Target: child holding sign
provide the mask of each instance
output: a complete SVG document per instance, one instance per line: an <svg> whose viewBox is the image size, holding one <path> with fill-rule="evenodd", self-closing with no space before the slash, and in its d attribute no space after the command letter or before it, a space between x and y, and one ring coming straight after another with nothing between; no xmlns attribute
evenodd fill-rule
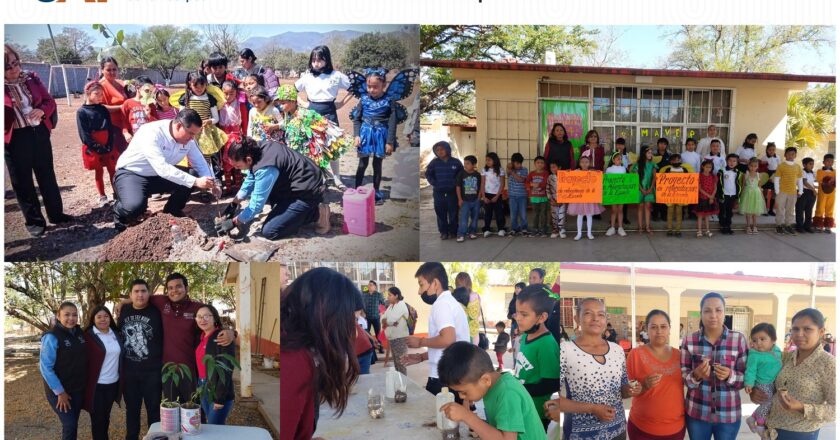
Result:
<svg viewBox="0 0 840 440"><path fill-rule="evenodd" d="M646 230L648 234L652 234L651 223L651 205L655 200L655 165L653 162L653 152L649 146L643 146L642 151L637 163L631 168L631 172L639 175L640 189L640 201L638 205L638 212L639 234L642 234Z"/></svg>
<svg viewBox="0 0 840 440"><path fill-rule="evenodd" d="M623 224L624 216L623 211L626 205L620 204L611 205L610 227L604 235L611 236L617 232L621 237L626 236L626 232L623 228ZM606 170L606 174L626 174L627 170L622 160L622 156L621 152L617 151L612 154L610 161L611 165Z"/></svg>
<svg viewBox="0 0 840 440"><path fill-rule="evenodd" d="M682 215L682 210L685 205L669 203L667 205L667 235L672 236L681 237ZM675 154L669 155L669 164L660 169L659 173L693 173L694 171L690 165L681 163L681 155Z"/></svg>
<svg viewBox="0 0 840 440"><path fill-rule="evenodd" d="M582 237L582 229L584 217L586 217L587 225L587 239L594 240L594 236L592 233L592 225L593 215L602 213L604 210L603 206L597 203L569 203L567 211L568 214L577 216L577 234L573 240L579 241ZM579 162L580 171L601 172L598 170L590 170L590 165L592 150L586 150L581 155Z"/></svg>
<svg viewBox="0 0 840 440"><path fill-rule="evenodd" d="M713 174L714 166L713 161L708 159L703 161L700 167L698 203L695 208L695 213L697 216L697 238L703 237L704 224L705 226L705 235L710 238L714 235L710 232L709 221L709 217L718 213L717 198L717 176Z"/></svg>

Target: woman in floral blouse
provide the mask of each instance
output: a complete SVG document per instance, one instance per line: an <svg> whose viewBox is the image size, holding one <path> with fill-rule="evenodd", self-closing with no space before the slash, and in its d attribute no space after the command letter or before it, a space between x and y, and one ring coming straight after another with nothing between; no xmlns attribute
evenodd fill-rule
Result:
<svg viewBox="0 0 840 440"><path fill-rule="evenodd" d="M710 292L703 296L700 304L701 312L700 330L686 337L681 348L681 368L683 377L688 390L686 396L686 426L691 440L707 440L713 437L717 440L734 440L737 436L741 421L741 402L739 392L744 386L744 375L748 350L747 340L743 334L730 330L724 325L725 313L725 300L720 293Z"/></svg>
<svg viewBox="0 0 840 440"><path fill-rule="evenodd" d="M781 440L817 439L822 426L835 420L835 358L823 350L821 341L825 335L825 321L822 313L815 309L810 308L799 311L792 319L791 337L797 348L795 351L783 354L783 366L775 381L778 392L772 403L771 410L766 422L771 438ZM756 404L766 400L767 396L759 390L754 390L751 397Z"/></svg>

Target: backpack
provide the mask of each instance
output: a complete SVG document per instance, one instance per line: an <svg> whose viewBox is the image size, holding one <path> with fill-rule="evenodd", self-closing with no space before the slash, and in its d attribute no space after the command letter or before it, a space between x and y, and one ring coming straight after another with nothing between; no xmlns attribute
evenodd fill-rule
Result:
<svg viewBox="0 0 840 440"><path fill-rule="evenodd" d="M415 308L410 305L406 303L406 306L408 310L408 316L406 320L408 329L410 335L413 335L415 330L418 317L418 314Z"/></svg>

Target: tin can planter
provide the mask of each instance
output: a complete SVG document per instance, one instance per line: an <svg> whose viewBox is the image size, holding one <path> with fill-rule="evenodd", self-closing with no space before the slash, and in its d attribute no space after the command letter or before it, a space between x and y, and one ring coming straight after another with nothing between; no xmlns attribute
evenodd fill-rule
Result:
<svg viewBox="0 0 840 440"><path fill-rule="evenodd" d="M160 416L161 430L166 433L176 433L180 431L180 406L168 407L170 406L160 406Z"/></svg>
<svg viewBox="0 0 840 440"><path fill-rule="evenodd" d="M185 435L196 435L200 433L201 425L200 407L193 404L194 408L181 406L180 410L181 432Z"/></svg>

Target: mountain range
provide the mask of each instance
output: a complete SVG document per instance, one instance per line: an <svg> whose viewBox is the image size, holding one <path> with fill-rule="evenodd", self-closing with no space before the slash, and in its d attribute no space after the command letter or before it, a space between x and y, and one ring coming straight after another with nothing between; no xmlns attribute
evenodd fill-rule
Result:
<svg viewBox="0 0 840 440"><path fill-rule="evenodd" d="M261 49L268 47L275 46L283 48L289 48L297 52L309 52L313 47L328 43L331 39L340 38L349 41L363 34L363 32L348 30L341 31L332 31L324 33L312 32L285 32L269 37L251 37L245 40L241 47L247 47L259 53Z"/></svg>

